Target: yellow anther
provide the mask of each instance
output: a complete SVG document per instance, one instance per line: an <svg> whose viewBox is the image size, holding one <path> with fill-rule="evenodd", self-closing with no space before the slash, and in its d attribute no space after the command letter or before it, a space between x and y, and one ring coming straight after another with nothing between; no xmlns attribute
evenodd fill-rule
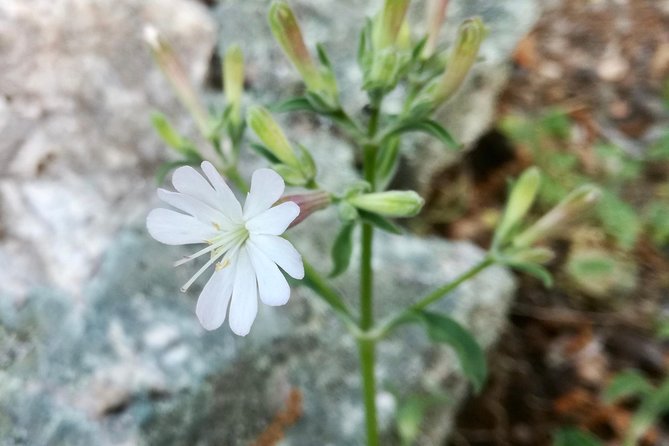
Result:
<svg viewBox="0 0 669 446"><path fill-rule="evenodd" d="M230 265L230 263L229 259L225 258L222 262L218 262L215 267L216 271L218 271Z"/></svg>

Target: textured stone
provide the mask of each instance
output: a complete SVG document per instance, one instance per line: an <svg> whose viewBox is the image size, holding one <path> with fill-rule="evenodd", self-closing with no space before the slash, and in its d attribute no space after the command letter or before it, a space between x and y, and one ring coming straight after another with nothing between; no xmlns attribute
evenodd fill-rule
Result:
<svg viewBox="0 0 669 446"><path fill-rule="evenodd" d="M164 155L164 149L150 128L149 112L156 108L163 110L184 127L185 114L177 105L170 90L141 39L144 23L155 23L175 45L180 53L189 54L189 74L198 84L204 76L214 43L214 25L203 7L189 0L123 0L119 1L59 0L3 0L0 4L0 132L3 136L0 142L0 265L0 289L15 296L24 296L29 287L38 284L54 284L76 293L91 274L110 237L125 222L143 212L143 204L151 193L151 173Z"/></svg>

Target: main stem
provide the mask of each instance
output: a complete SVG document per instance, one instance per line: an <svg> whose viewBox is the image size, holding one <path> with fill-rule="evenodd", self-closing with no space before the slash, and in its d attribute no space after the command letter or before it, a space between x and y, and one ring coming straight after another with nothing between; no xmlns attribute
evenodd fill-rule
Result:
<svg viewBox="0 0 669 446"><path fill-rule="evenodd" d="M379 441L376 405L375 358L375 340L359 339L358 344L363 386L363 391L366 419L367 446L379 446ZM374 230L370 224L363 223L361 234L361 260L360 283L360 329L364 331L371 329L374 323L373 312L373 280L372 259ZM372 143L366 143L363 147L363 162L364 178L374 190L375 176L375 165L377 146ZM372 141L377 132L381 98L372 100L370 120L368 126L368 139Z"/></svg>

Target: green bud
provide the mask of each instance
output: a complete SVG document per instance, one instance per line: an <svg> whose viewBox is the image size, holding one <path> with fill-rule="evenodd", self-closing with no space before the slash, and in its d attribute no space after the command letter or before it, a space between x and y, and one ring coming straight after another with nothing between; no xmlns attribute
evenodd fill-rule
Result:
<svg viewBox="0 0 669 446"><path fill-rule="evenodd" d="M515 183L512 190L502 219L498 226L495 236L495 243L504 243L509 234L513 229L525 216L536 197L541 181L541 175L538 168L533 167L526 170Z"/></svg>
<svg viewBox="0 0 669 446"><path fill-rule="evenodd" d="M374 37L374 48L379 50L395 44L405 22L405 18L410 0L385 0L383 10L375 28Z"/></svg>
<svg viewBox="0 0 669 446"><path fill-rule="evenodd" d="M473 18L465 21L460 27L456 41L449 56L447 67L441 78L427 86L418 102L426 102L430 104L432 108L436 108L445 102L456 92L463 82L469 72L477 57L481 44L487 33L486 27L480 18Z"/></svg>
<svg viewBox="0 0 669 446"><path fill-rule="evenodd" d="M258 137L274 156L287 165L299 170L300 164L291 145L280 127L273 118L268 110L259 106L254 106L249 109L247 117L248 124Z"/></svg>
<svg viewBox="0 0 669 446"><path fill-rule="evenodd" d="M228 103L231 108L230 118L235 126L241 125L241 98L243 90L244 78L244 60L241 48L237 45L233 45L227 51L224 57L223 66L223 72L224 90Z"/></svg>
<svg viewBox="0 0 669 446"><path fill-rule="evenodd" d="M348 198L349 203L359 209L389 217L411 217L417 215L420 211L425 201L415 191L388 191L358 195Z"/></svg>
<svg viewBox="0 0 669 446"><path fill-rule="evenodd" d="M211 129L211 119L209 114L201 102L199 97L192 85L182 65L176 56L171 46L164 40L155 27L148 25L144 29L144 40L148 45L157 64L172 86L179 99L194 119L201 133L204 137L209 138Z"/></svg>
<svg viewBox="0 0 669 446"><path fill-rule="evenodd" d="M562 230L576 219L582 216L586 211L591 210L593 206L601 197L601 193L600 189L592 185L583 185L572 192L534 224L518 236L513 241L514 246L529 246L541 239L554 235L557 231Z"/></svg>
<svg viewBox="0 0 669 446"><path fill-rule="evenodd" d="M286 55L298 71L306 85L308 90L322 97L325 102L332 106L338 104L338 96L336 82L333 75L322 72L315 63L305 44L301 30L292 9L286 2L278 1L271 6L268 19L272 33Z"/></svg>

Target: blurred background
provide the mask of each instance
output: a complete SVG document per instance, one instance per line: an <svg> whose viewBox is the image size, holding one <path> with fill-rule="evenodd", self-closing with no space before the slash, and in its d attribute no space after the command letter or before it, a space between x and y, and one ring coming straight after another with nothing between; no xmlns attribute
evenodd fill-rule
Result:
<svg viewBox="0 0 669 446"><path fill-rule="evenodd" d="M198 287L186 295L177 292L192 270L171 268L180 251L151 241L144 229L144 216L157 205L155 171L174 157L153 132L149 113L160 109L183 134L199 142L195 125L180 105L142 39L143 26L152 23L171 44L204 101L216 110L223 102L219 52L238 42L246 57L246 103L269 104L302 92L300 80L273 40L266 22L267 0L1 0L0 5L0 445L363 445L356 353L335 319L300 287L285 308L263 309L249 338L236 338L226 329L204 333L193 314ZM668 378L669 298L669 1L659 0L450 0L441 44L452 42L459 21L479 14L491 30L467 84L441 112L440 120L466 148L460 154L446 153L437 142L417 136L409 140L395 186L417 189L427 200L422 214L408 222L412 237L382 239L375 265L380 294L388 297L381 314L468 268L487 248L506 196L508 181L533 164L546 174L536 211L539 216L581 183L594 182L604 189L603 197L589 217L551 243L558 255L549 266L556 284L548 289L538 280L499 269L490 270L456 292L442 304L488 348L490 379L480 395L471 394L451 352L431 347L417 330L396 337L381 349L379 409L386 444L453 445L568 445L669 444L669 382ZM309 46L322 41L333 59L345 108L356 114L366 105L355 60L358 30L380 8L381 1L291 0ZM300 113L280 117L291 138L313 151L325 184L335 189L354 178L356 161L347 142L325 121ZM330 238L337 228L335 213L324 212L294 230L297 247L320 269L327 271ZM425 28L425 1L413 1L410 10L413 35L420 36ZM345 296L355 296L355 280L349 276L336 283ZM241 166L246 176L261 162L249 152ZM401 103L391 96L389 110ZM640 438L629 443L631 430Z"/></svg>

